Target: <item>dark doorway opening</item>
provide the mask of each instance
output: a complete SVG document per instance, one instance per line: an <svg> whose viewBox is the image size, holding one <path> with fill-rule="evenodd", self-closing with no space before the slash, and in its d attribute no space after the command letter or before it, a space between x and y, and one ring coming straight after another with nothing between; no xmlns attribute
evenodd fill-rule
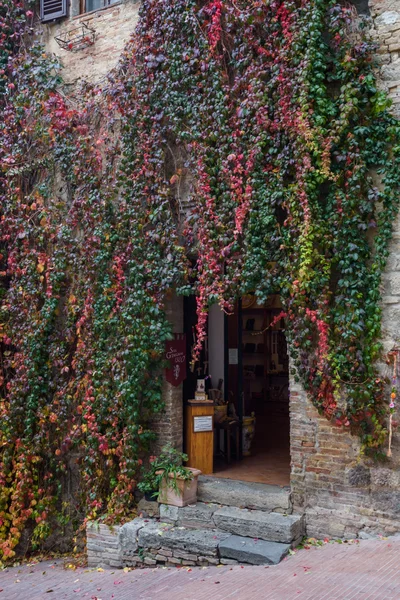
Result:
<svg viewBox="0 0 400 600"><path fill-rule="evenodd" d="M225 451L222 456L215 455L214 472L219 477L279 485L290 485L290 432L289 405L289 362L285 334L285 323L283 317L278 318L282 311L279 296L272 296L265 305L259 305L254 296L250 295L243 298L238 304L234 314L225 317L225 397L228 401L228 416L236 415L240 423L239 437L233 432L231 456L227 458ZM220 440L217 440L217 450L220 446Z"/></svg>
<svg viewBox="0 0 400 600"><path fill-rule="evenodd" d="M211 460L213 474L219 477L284 486L290 484L289 362L284 330L285 326L279 296L271 296L264 305L259 305L254 296L248 295L238 302L233 313L228 315L217 306L212 306L209 313L208 333L200 359L192 369L188 368L188 375L184 385L185 414L191 414L198 380L204 379L209 402L217 385L223 387L217 401L204 404L208 414L213 414L213 441L203 451ZM187 353L189 360L194 341L196 320L196 304L194 296L185 299L185 329L187 341ZM190 466L197 467L204 458L188 451L188 444L184 443L190 458ZM184 437L187 443L189 429L193 429L189 419L185 419ZM196 438L204 434L190 431Z"/></svg>

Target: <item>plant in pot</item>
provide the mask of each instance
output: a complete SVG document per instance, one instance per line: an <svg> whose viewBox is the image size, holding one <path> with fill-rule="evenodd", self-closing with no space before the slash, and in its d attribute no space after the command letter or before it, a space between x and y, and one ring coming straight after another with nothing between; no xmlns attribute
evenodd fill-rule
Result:
<svg viewBox="0 0 400 600"><path fill-rule="evenodd" d="M142 469L141 481L138 485L138 489L143 493L146 501L157 501L158 496L159 492L159 485L155 476L154 470L152 464L157 460L157 456L150 456L149 462L151 466L147 469Z"/></svg>
<svg viewBox="0 0 400 600"><path fill-rule="evenodd" d="M156 499L159 503L182 507L197 501L197 480L201 472L197 469L183 466L181 462L186 462L188 459L187 455L176 450L172 445L168 444L162 448L160 455L152 460L149 467L143 474L141 482L138 485L138 489L143 492L148 499Z"/></svg>

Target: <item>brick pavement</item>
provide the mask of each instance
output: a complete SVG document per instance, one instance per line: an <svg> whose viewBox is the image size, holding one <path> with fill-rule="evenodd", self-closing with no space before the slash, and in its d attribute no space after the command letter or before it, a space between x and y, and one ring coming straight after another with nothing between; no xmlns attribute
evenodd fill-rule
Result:
<svg viewBox="0 0 400 600"><path fill-rule="evenodd" d="M125 572L116 570L102 571L79 568L73 571L64 568L64 560L10 568L0 573L0 600L216 600L388 600L400 600L400 537L379 540L366 540L358 543L342 544L334 543L299 551L275 567L233 566L185 569L148 569Z"/></svg>

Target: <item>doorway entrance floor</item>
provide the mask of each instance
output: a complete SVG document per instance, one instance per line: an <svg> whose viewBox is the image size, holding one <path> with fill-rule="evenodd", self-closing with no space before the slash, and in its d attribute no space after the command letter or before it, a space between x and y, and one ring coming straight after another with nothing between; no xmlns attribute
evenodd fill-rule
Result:
<svg viewBox="0 0 400 600"><path fill-rule="evenodd" d="M289 425L289 415L274 415L259 417L256 424L256 434L250 456L243 457L241 461L233 461L228 465L223 459L217 458L214 464L214 475L220 478L285 486L290 485L290 466Z"/></svg>

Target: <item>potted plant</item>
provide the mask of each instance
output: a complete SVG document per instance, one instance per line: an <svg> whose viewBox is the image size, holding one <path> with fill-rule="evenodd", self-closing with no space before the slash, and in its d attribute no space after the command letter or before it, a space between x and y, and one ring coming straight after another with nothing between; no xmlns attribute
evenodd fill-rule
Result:
<svg viewBox="0 0 400 600"><path fill-rule="evenodd" d="M187 455L176 450L172 445L168 444L162 450L159 456L153 458L148 469L143 475L138 487L147 497L151 495L152 499L156 499L159 503L182 507L197 501L197 485L198 477L202 472L196 469L183 466L182 463L188 460Z"/></svg>
<svg viewBox="0 0 400 600"><path fill-rule="evenodd" d="M158 483L156 482L153 470L152 465L157 458L154 456L150 456L149 463L150 461L150 468L147 470L143 470L141 480L139 484L138 483L138 488L144 495L145 500L150 502L153 501L157 501L159 491L158 488Z"/></svg>

